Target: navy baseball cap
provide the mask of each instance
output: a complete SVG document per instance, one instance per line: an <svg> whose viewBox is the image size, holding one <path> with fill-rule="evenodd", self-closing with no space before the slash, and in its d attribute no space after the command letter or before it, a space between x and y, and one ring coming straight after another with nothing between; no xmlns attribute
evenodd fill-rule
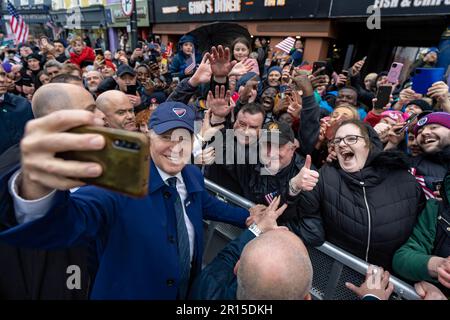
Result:
<svg viewBox="0 0 450 320"><path fill-rule="evenodd" d="M159 105L153 112L150 118L149 122L148 127L153 130L158 134L162 134L170 130L177 128L184 128L188 130L192 133L194 132L194 128L195 114L192 107L186 105L180 102L164 102Z"/></svg>

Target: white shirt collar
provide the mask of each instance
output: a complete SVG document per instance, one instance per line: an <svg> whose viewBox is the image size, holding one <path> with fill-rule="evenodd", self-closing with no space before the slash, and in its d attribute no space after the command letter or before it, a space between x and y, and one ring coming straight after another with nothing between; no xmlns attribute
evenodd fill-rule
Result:
<svg viewBox="0 0 450 320"><path fill-rule="evenodd" d="M167 181L169 178L176 177L179 182L184 183L181 172L173 176L174 175L170 175L161 170L159 167L155 166L157 170L163 181L167 184Z"/></svg>

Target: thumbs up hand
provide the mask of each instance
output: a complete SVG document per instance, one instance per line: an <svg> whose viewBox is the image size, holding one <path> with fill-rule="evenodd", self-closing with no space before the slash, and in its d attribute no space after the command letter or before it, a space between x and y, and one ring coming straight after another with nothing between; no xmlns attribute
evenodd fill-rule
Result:
<svg viewBox="0 0 450 320"><path fill-rule="evenodd" d="M318 182L319 177L319 173L315 170L311 170L311 159L310 155L307 155L305 163L303 167L300 171L295 177L291 179L290 184L293 193L297 193L301 191L311 191L315 187ZM294 188L297 192L294 192Z"/></svg>

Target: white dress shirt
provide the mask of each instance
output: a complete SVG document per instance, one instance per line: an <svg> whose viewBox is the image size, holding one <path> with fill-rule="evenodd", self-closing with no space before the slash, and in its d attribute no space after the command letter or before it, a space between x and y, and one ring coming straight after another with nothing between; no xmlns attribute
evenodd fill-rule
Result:
<svg viewBox="0 0 450 320"><path fill-rule="evenodd" d="M168 185L169 185L167 180L170 178L175 177L177 178L176 188L180 196L183 206L184 219L187 229L189 240L190 254L190 258L192 262L194 246L194 241L195 233L193 225L186 213L185 207L190 204L185 202L187 197L187 193L186 186L182 177L181 172L174 176L171 176L161 170L157 167L156 167L163 181Z"/></svg>

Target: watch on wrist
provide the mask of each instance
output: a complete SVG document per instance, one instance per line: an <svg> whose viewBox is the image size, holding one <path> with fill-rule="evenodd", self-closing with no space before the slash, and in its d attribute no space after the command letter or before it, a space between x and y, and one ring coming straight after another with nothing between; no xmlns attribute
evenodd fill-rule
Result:
<svg viewBox="0 0 450 320"><path fill-rule="evenodd" d="M254 224L251 224L248 228L257 238L262 232L259 228L256 223L252 223Z"/></svg>

